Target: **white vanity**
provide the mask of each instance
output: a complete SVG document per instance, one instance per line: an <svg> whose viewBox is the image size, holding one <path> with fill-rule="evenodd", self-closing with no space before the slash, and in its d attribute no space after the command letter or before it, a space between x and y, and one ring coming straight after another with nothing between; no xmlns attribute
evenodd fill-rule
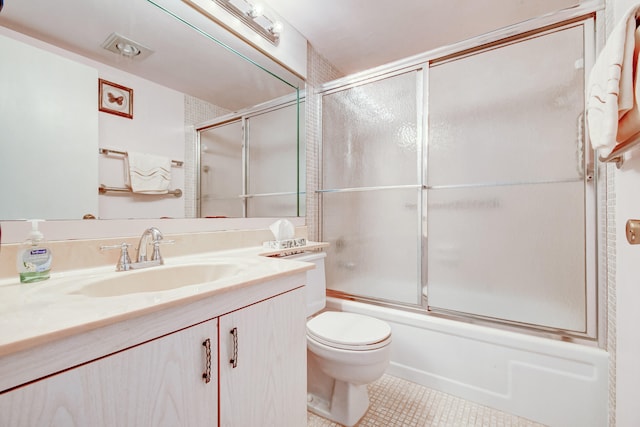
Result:
<svg viewBox="0 0 640 427"><path fill-rule="evenodd" d="M114 272L113 267L54 274L50 280L26 286L0 280L0 426L238 426L306 426L306 402L305 277L312 264L257 256L256 250L234 250L169 259L165 265L138 272ZM187 281L190 265L202 275L194 284L131 293L113 286L118 280L162 283L183 276ZM204 283L199 283L208 263L217 272Z"/></svg>

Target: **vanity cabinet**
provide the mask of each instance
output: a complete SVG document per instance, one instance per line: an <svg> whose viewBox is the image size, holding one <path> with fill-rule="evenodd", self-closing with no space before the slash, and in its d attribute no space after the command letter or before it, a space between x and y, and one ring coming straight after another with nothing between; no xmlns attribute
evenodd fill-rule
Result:
<svg viewBox="0 0 640 427"><path fill-rule="evenodd" d="M306 365L305 288L299 287L246 305L238 302L235 309L227 310L215 317L141 343L123 350L30 382L0 395L0 427L73 426L109 427L114 426L156 427L161 426L212 426L235 427L265 426L296 427L306 425ZM119 330L121 334L129 333L133 327L124 322ZM212 375L208 383L203 375L208 372ZM214 304L207 304L209 314Z"/></svg>
<svg viewBox="0 0 640 427"><path fill-rule="evenodd" d="M40 426L205 426L214 425L217 417L217 384L215 376L207 384L203 377L207 364L205 347L202 343L208 338L212 344L211 359L212 372L216 373L217 318L209 321L49 377L0 395L0 426Z"/></svg>

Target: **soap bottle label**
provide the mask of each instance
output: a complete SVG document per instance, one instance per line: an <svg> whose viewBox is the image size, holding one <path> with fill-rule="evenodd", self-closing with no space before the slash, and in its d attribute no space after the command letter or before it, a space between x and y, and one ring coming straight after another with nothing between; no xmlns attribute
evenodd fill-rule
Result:
<svg viewBox="0 0 640 427"><path fill-rule="evenodd" d="M47 279L50 277L51 259L50 251L46 248L33 248L24 251L21 258L20 280L23 283L28 283Z"/></svg>

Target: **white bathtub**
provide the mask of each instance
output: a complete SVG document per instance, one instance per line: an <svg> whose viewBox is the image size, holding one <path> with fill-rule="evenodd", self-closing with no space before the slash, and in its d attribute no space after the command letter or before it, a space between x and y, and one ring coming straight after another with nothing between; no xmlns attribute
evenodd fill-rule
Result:
<svg viewBox="0 0 640 427"><path fill-rule="evenodd" d="M326 309L366 314L387 321L392 327L392 357L387 373L453 395L551 426L605 427L608 422L608 353L598 348L554 340L399 310L328 297Z"/></svg>

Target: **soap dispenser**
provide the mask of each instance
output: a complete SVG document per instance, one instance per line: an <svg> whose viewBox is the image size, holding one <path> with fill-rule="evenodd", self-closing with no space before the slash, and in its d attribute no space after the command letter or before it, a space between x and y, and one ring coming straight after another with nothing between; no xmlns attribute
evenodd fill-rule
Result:
<svg viewBox="0 0 640 427"><path fill-rule="evenodd" d="M52 260L52 254L50 249L45 243L43 234L38 229L38 223L43 220L31 220L32 225L31 230L27 238L18 251L16 263L21 283L30 283L48 279L50 276L50 272Z"/></svg>

